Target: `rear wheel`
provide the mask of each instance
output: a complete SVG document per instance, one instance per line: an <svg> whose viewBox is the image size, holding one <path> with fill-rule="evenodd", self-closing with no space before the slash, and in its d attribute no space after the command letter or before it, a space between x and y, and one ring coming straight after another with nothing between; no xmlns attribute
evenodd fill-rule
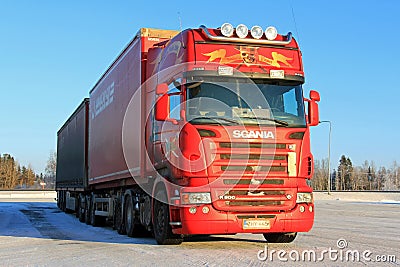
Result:
<svg viewBox="0 0 400 267"><path fill-rule="evenodd" d="M172 233L172 229L169 223L170 221L169 207L167 203L167 197L165 191L160 191L156 194L156 198L154 201L154 212L153 210L154 218L154 236L158 244L163 245L177 245L182 243L183 239L180 235L176 235Z"/></svg>
<svg viewBox="0 0 400 267"><path fill-rule="evenodd" d="M125 219L124 221L126 234L130 237L135 237L140 236L140 234L143 229L139 223L138 224L139 221L137 213L135 207L136 203L134 202L134 198L131 196L127 196L125 204Z"/></svg>
<svg viewBox="0 0 400 267"><path fill-rule="evenodd" d="M85 223L89 225L91 223L90 214L91 213L90 202L91 201L90 196L86 196L85 199L85 204L84 215L84 219Z"/></svg>
<svg viewBox="0 0 400 267"><path fill-rule="evenodd" d="M95 199L95 195L92 195L91 200L90 204L89 202L90 210L90 224L95 227L104 225L106 220L107 219L103 216L101 216L95 215L96 207Z"/></svg>
<svg viewBox="0 0 400 267"><path fill-rule="evenodd" d="M131 196L127 196L125 203L125 219L124 217L125 224L125 228L126 232L129 237L132 237L134 232L135 224L134 220L135 216L135 211L134 211L132 198Z"/></svg>
<svg viewBox="0 0 400 267"><path fill-rule="evenodd" d="M122 204L120 199L116 199L115 201L114 208L114 218L113 227L115 231L116 229L118 233L122 235L126 234L124 223L123 224L124 218L122 212Z"/></svg>
<svg viewBox="0 0 400 267"><path fill-rule="evenodd" d="M66 212L66 196L65 191L61 191L60 198L60 209L64 212Z"/></svg>
<svg viewBox="0 0 400 267"><path fill-rule="evenodd" d="M78 203L78 207L77 212L78 218L80 222L84 222L85 220L85 205L86 207L85 200L85 196L80 194L79 197Z"/></svg>
<svg viewBox="0 0 400 267"><path fill-rule="evenodd" d="M264 233L263 235L266 240L270 243L290 243L294 241L297 235L296 231L291 233Z"/></svg>

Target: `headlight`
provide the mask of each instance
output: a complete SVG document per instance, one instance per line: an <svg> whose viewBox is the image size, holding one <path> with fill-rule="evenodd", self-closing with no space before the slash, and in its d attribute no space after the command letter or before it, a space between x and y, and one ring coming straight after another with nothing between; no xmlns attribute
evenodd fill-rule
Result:
<svg viewBox="0 0 400 267"><path fill-rule="evenodd" d="M221 27L221 33L226 37L231 37L233 34L234 29L232 25L229 23L224 23Z"/></svg>
<svg viewBox="0 0 400 267"><path fill-rule="evenodd" d="M268 27L265 31L265 35L268 40L274 40L277 36L278 32L277 34L277 29L275 27L272 26Z"/></svg>
<svg viewBox="0 0 400 267"><path fill-rule="evenodd" d="M296 203L312 203L313 199L312 193L297 193L297 198Z"/></svg>
<svg viewBox="0 0 400 267"><path fill-rule="evenodd" d="M239 38L243 38L247 37L248 33L248 29L246 25L242 24L239 24L236 28L236 33Z"/></svg>
<svg viewBox="0 0 400 267"><path fill-rule="evenodd" d="M259 26L253 26L251 29L251 33L252 37L256 39L260 39L262 37L263 33L263 29Z"/></svg>
<svg viewBox="0 0 400 267"><path fill-rule="evenodd" d="M182 193L181 200L183 205L184 204L210 204L211 202L211 196L209 192L205 192L207 193Z"/></svg>

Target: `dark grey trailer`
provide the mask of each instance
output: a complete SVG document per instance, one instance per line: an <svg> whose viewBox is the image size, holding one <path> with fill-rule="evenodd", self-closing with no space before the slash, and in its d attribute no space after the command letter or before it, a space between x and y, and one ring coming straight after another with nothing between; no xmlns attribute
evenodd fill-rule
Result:
<svg viewBox="0 0 400 267"><path fill-rule="evenodd" d="M70 188L77 191L84 190L88 185L87 172L88 168L88 132L89 104L89 98L85 98L83 101L65 123L60 129L57 134L57 157L56 180L56 190L62 190L62 188Z"/></svg>

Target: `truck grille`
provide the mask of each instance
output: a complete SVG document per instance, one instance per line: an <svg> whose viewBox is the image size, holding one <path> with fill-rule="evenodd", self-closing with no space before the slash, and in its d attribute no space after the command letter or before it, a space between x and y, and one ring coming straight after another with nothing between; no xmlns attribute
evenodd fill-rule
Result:
<svg viewBox="0 0 400 267"><path fill-rule="evenodd" d="M216 156L210 167L214 176L219 177L218 186L215 187L213 195L213 205L218 210L227 211L250 212L260 212L283 211L292 209L295 204L295 187L288 178L296 175L295 155L293 151L289 150L287 144L280 143L244 142L217 142L213 149Z"/></svg>
<svg viewBox="0 0 400 267"><path fill-rule="evenodd" d="M244 175L255 174L275 176L287 177L289 172L288 163L288 152L286 144L278 143L244 142L218 142L215 148L216 157L212 164L212 171L215 175L219 176L223 174L224 176L237 175L241 173Z"/></svg>

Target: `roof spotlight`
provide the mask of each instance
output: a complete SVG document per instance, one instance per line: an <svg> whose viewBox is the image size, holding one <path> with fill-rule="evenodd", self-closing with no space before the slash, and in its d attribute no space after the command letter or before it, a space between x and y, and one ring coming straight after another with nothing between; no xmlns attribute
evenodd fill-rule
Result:
<svg viewBox="0 0 400 267"><path fill-rule="evenodd" d="M248 30L247 26L243 24L239 24L236 28L236 33L239 38L246 38L248 34Z"/></svg>
<svg viewBox="0 0 400 267"><path fill-rule="evenodd" d="M265 31L265 35L268 40L274 40L277 36L278 32L277 34L277 29L275 27L271 26L269 26Z"/></svg>
<svg viewBox="0 0 400 267"><path fill-rule="evenodd" d="M233 34L234 30L233 26L229 23L224 23L221 27L221 33L226 37L231 37Z"/></svg>
<svg viewBox="0 0 400 267"><path fill-rule="evenodd" d="M261 38L263 34L263 30L260 26L256 25L257 26L253 26L251 29L251 36L256 39L260 39Z"/></svg>

